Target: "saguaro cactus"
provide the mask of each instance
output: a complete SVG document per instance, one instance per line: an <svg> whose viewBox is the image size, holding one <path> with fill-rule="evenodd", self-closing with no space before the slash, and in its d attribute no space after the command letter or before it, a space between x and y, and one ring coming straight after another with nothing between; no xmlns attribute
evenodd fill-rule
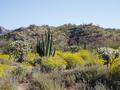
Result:
<svg viewBox="0 0 120 90"><path fill-rule="evenodd" d="M54 56L55 54L55 48L53 46L53 39L52 35L50 31L50 30L49 28L47 32L45 32L44 37L42 34L42 40L37 39L37 45L36 46L37 52L39 55L39 56L43 57Z"/></svg>

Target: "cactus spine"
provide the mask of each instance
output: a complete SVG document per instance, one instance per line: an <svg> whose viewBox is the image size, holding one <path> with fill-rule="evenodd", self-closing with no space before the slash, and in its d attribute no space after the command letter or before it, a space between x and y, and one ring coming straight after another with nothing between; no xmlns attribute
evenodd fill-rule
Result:
<svg viewBox="0 0 120 90"><path fill-rule="evenodd" d="M42 40L37 40L37 47L36 45L37 52L39 55L39 56L43 57L54 56L55 54L55 48L53 46L53 39L52 35L50 31L50 30L49 28L47 32L45 32L44 37L42 34Z"/></svg>

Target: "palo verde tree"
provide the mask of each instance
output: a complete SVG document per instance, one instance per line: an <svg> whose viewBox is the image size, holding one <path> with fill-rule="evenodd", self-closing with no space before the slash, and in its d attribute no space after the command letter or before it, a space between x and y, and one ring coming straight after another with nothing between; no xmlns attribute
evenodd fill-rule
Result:
<svg viewBox="0 0 120 90"><path fill-rule="evenodd" d="M42 35L42 39L41 40L37 39L37 41L36 50L40 57L44 57L53 56L55 55L55 47L53 45L53 39L52 35L50 31L50 29L48 29L47 33L46 31L44 35Z"/></svg>

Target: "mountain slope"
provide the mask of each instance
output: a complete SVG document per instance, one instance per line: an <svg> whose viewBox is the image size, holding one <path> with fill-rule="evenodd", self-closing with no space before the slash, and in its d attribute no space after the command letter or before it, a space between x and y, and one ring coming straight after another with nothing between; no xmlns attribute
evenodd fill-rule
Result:
<svg viewBox="0 0 120 90"><path fill-rule="evenodd" d="M70 24L66 24L58 27L54 27L46 25L41 26L31 25L28 27L24 28L20 28L13 31L4 35L4 38L9 39L16 40L18 39L25 40L29 42L33 45L34 48L36 41L37 38L41 38L41 34L42 34L48 29L50 29L53 34L54 39L54 43L58 49L65 49L69 47L70 46L83 46L84 44L89 48L95 48L103 46L113 47L114 48L118 48L120 45L120 30L118 29L113 29L107 28L107 29L91 24L78 25Z"/></svg>
<svg viewBox="0 0 120 90"><path fill-rule="evenodd" d="M9 30L5 29L4 27L0 26L0 35L7 33Z"/></svg>

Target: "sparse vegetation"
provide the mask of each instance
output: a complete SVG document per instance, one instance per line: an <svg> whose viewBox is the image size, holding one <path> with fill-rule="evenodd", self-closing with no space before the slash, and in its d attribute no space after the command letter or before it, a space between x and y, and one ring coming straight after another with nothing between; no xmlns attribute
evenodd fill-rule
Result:
<svg viewBox="0 0 120 90"><path fill-rule="evenodd" d="M82 25L78 26L74 25L66 25L55 28L56 27L43 26L39 27L34 25L29 26L31 27L25 28L21 28L15 31L8 33L4 35L4 39L10 38L10 43L7 47L3 45L2 46L2 50L6 52L0 52L0 90L20 90L17 88L22 88L22 90L120 90L120 79L119 81L120 75L120 46L119 37L115 37L118 41L119 42L113 41L116 44L112 45L111 46L111 41L107 40L110 35L111 37L109 38L114 37L114 33L119 36L119 31L105 30L104 29L97 26L91 25ZM36 30L42 29L40 28L44 29L37 33L38 31ZM96 40L101 39L102 41L98 41ZM56 38L59 37L59 34L61 38ZM25 31L25 33L21 32ZM113 34L110 32L114 32ZM56 50L54 49L56 46ZM1 39L3 38L2 36ZM98 44L101 43L100 45ZM108 47L103 47L106 46Z"/></svg>

